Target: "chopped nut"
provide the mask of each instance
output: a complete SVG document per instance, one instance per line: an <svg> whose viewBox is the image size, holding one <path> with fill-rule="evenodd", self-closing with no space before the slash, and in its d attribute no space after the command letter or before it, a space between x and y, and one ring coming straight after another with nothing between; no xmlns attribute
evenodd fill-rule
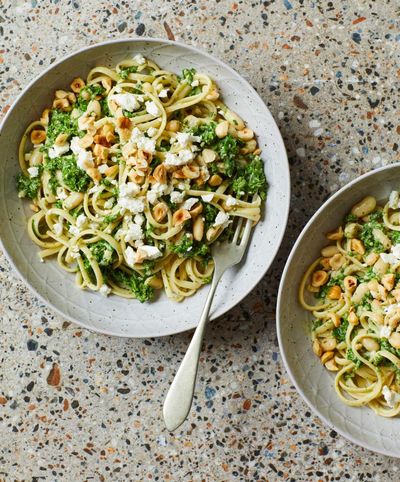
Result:
<svg viewBox="0 0 400 482"><path fill-rule="evenodd" d="M312 286L317 287L319 287L323 285L327 282L329 278L328 274L325 271L321 270L317 270L319 271L315 271L312 276Z"/></svg>
<svg viewBox="0 0 400 482"><path fill-rule="evenodd" d="M191 218L191 216L188 210L181 208L174 212L172 219L173 224L174 226L182 224L186 221Z"/></svg>
<svg viewBox="0 0 400 482"><path fill-rule="evenodd" d="M361 255L365 254L365 248L363 243L361 240L354 238L350 241L351 250Z"/></svg>
<svg viewBox="0 0 400 482"><path fill-rule="evenodd" d="M340 299L342 291L340 287L341 286L335 285L328 290L327 297L330 299L335 300Z"/></svg>
<svg viewBox="0 0 400 482"><path fill-rule="evenodd" d="M327 233L326 235L327 239L332 240L340 240L342 239L344 234L343 232L343 228L340 226L339 228L332 232Z"/></svg>
<svg viewBox="0 0 400 482"><path fill-rule="evenodd" d="M384 287L389 291L390 291L393 289L395 282L395 275L392 273L388 274L386 274L382 277L381 282Z"/></svg>
<svg viewBox="0 0 400 482"><path fill-rule="evenodd" d="M46 132L43 130L32 130L30 136L30 137L32 144L36 145L42 143L46 138Z"/></svg>
<svg viewBox="0 0 400 482"><path fill-rule="evenodd" d="M356 289L357 285L358 282L356 277L354 276L346 276L343 281L345 289L351 293Z"/></svg>
<svg viewBox="0 0 400 482"><path fill-rule="evenodd" d="M324 353L323 354L320 359L323 365L324 364L330 360L334 357L334 352L332 351L328 351Z"/></svg>
<svg viewBox="0 0 400 482"><path fill-rule="evenodd" d="M79 93L82 88L85 87L85 83L82 78L77 77L79 78L75 78L70 85L72 91L76 93Z"/></svg>
<svg viewBox="0 0 400 482"><path fill-rule="evenodd" d="M321 356L323 352L322 353L322 348L318 340L316 338L313 343L313 352L319 357Z"/></svg>

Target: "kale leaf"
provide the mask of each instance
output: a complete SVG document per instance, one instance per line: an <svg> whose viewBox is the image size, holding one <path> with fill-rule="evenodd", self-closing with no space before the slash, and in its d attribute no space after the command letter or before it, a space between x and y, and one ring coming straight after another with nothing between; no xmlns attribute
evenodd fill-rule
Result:
<svg viewBox="0 0 400 482"><path fill-rule="evenodd" d="M177 254L181 257L189 258L199 256L209 256L209 247L207 244L195 241L189 236L183 236L177 244L173 245L171 243L170 248L173 253Z"/></svg>
<svg viewBox="0 0 400 482"><path fill-rule="evenodd" d="M18 192L20 197L25 197L31 199L36 198L41 184L40 177L32 177L26 176L22 174L18 174L16 182Z"/></svg>
<svg viewBox="0 0 400 482"><path fill-rule="evenodd" d="M78 129L77 120L72 118L70 112L65 112L57 109L53 109L50 114L50 118L46 133L46 146L49 147L53 145L55 140L59 134L63 133L69 135L69 136L78 135Z"/></svg>
<svg viewBox="0 0 400 482"><path fill-rule="evenodd" d="M128 273L119 269L114 270L109 270L109 275L112 280L117 284L122 287L131 291L140 302L144 302L149 300L153 298L154 293L154 289L150 286L145 283L147 278L138 274L137 272L133 271L130 273Z"/></svg>
<svg viewBox="0 0 400 482"><path fill-rule="evenodd" d="M264 171L264 166L263 162L259 156L254 155L250 157L250 162L244 167L239 168L236 176L232 183L232 190L239 196L246 194L252 195L258 193L263 200L266 200L268 186Z"/></svg>

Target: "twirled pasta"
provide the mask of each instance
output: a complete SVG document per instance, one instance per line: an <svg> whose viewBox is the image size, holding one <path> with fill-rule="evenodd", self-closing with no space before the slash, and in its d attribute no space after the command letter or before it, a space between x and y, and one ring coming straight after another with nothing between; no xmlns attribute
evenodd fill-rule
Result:
<svg viewBox="0 0 400 482"><path fill-rule="evenodd" d="M344 403L354 407L367 405L379 415L392 418L400 413L400 214L399 192L393 191L383 208L378 206L374 197L368 196L354 206L342 225L333 232L327 234L327 238L336 243L322 249L321 255L309 268L302 279L299 290L299 300L304 309L312 313L314 317L312 329L313 351L329 371L336 372L335 387L337 394Z"/></svg>
<svg viewBox="0 0 400 482"><path fill-rule="evenodd" d="M229 236L233 219L240 216L258 223L261 204L266 195L266 180L253 131L246 127L243 120L221 102L216 84L208 76L193 69L184 69L180 77L138 54L134 58L123 61L114 68L99 65L90 71L85 82L80 78L73 79L70 91L58 90L51 109L45 109L40 119L29 125L20 143L19 160L22 173L17 182L20 196L32 198L31 209L35 212L28 221L28 235L40 248L39 255L42 260L55 256L61 268L75 275L76 284L82 288L144 301L152 297L153 289L164 289L169 298L178 301L193 294L212 277L213 265L209 247L217 240ZM246 201L246 195L256 195L252 203Z"/></svg>

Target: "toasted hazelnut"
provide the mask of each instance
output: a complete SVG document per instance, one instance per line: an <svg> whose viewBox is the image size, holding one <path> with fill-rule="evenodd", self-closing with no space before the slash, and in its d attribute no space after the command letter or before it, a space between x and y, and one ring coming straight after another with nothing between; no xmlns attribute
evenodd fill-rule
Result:
<svg viewBox="0 0 400 482"><path fill-rule="evenodd" d="M340 240L342 239L344 234L343 231L343 229L340 225L340 227L335 230L335 231L327 233L326 235L327 239L332 240Z"/></svg>
<svg viewBox="0 0 400 482"><path fill-rule="evenodd" d="M56 99L62 99L67 98L68 94L69 93L63 90L56 90L55 95Z"/></svg>
<svg viewBox="0 0 400 482"><path fill-rule="evenodd" d="M122 116L118 118L117 119L117 126L122 129L129 129L131 125L131 122L129 118L127 117Z"/></svg>
<svg viewBox="0 0 400 482"><path fill-rule="evenodd" d="M167 173L164 164L160 164L154 169L153 174L153 176L155 180L161 184L166 184L167 182Z"/></svg>
<svg viewBox="0 0 400 482"><path fill-rule="evenodd" d="M102 177L98 169L96 168L88 168L87 170L87 174L95 181L99 182L100 181Z"/></svg>
<svg viewBox="0 0 400 482"><path fill-rule="evenodd" d="M147 280L147 284L153 288L156 289L161 289L163 286L163 281L161 277L156 276L152 276L148 282Z"/></svg>
<svg viewBox="0 0 400 482"><path fill-rule="evenodd" d="M244 141L248 141L254 138L254 133L252 130L252 129L245 127L245 128L238 131L237 132L237 136L240 140Z"/></svg>
<svg viewBox="0 0 400 482"><path fill-rule="evenodd" d="M328 274L324 271L322 270L318 270L313 273L312 278L312 283L311 281L312 286L317 287L324 286L322 285L326 284L329 278Z"/></svg>
<svg viewBox="0 0 400 482"><path fill-rule="evenodd" d="M155 205L153 209L153 214L154 218L157 222L161 222L165 217L167 215L168 209L165 203L161 202Z"/></svg>
<svg viewBox="0 0 400 482"><path fill-rule="evenodd" d="M203 209L203 204L199 202L194 205L190 211L191 217L194 218L198 216L198 215L202 213Z"/></svg>
<svg viewBox="0 0 400 482"><path fill-rule="evenodd" d="M85 149L91 146L93 143L94 138L93 137L91 134L85 134L81 139L80 137L79 144L80 146Z"/></svg>
<svg viewBox="0 0 400 482"><path fill-rule="evenodd" d="M368 266L370 266L374 265L379 258L379 256L377 253L373 252L372 252L365 257L365 261Z"/></svg>
<svg viewBox="0 0 400 482"><path fill-rule="evenodd" d="M208 182L209 185L213 187L215 187L221 185L222 181L223 181L222 177L217 174L213 174L215 175L212 175Z"/></svg>
<svg viewBox="0 0 400 482"><path fill-rule="evenodd" d="M378 342L373 338L369 337L364 337L361 342L364 347L369 351L378 351L380 348L380 346Z"/></svg>
<svg viewBox="0 0 400 482"><path fill-rule="evenodd" d="M187 165L182 168L182 173L185 177L183 178L190 179L195 179L199 177L200 171L199 166L192 164L194 165Z"/></svg>
<svg viewBox="0 0 400 482"><path fill-rule="evenodd" d="M36 145L42 143L46 138L46 132L43 130L32 130L30 136L30 137L32 144Z"/></svg>
<svg viewBox="0 0 400 482"><path fill-rule="evenodd" d="M77 77L79 78L75 78L70 85L71 90L76 93L79 93L82 88L85 87L85 83L82 78Z"/></svg>
<svg viewBox="0 0 400 482"><path fill-rule="evenodd" d="M341 324L341 320L340 316L336 313L330 313L330 317L335 327L339 327Z"/></svg>
<svg viewBox="0 0 400 482"><path fill-rule="evenodd" d="M108 177L113 177L117 174L119 169L118 165L112 165L114 166L110 166L105 172L105 175Z"/></svg>
<svg viewBox="0 0 400 482"><path fill-rule="evenodd" d="M40 121L45 125L47 126L49 121L50 115L50 109L44 109L41 115Z"/></svg>
<svg viewBox="0 0 400 482"><path fill-rule="evenodd" d="M65 99L55 99L52 104L55 109L59 109L64 110L68 109L70 105L68 99L64 98Z"/></svg>
<svg viewBox="0 0 400 482"><path fill-rule="evenodd" d="M354 238L350 241L351 250L361 255L363 255L365 252L365 248L363 243L361 240Z"/></svg>
<svg viewBox="0 0 400 482"><path fill-rule="evenodd" d="M320 344L324 352L332 351L336 348L337 344L337 342L335 338L327 338L325 339L320 341Z"/></svg>
<svg viewBox="0 0 400 482"><path fill-rule="evenodd" d="M108 141L106 136L104 135L95 135L93 139L96 144L99 144L107 148L111 146L111 145L110 141ZM114 135L113 136L114 138Z"/></svg>
<svg viewBox="0 0 400 482"><path fill-rule="evenodd" d="M389 342L394 348L399 349L400 349L400 333L396 332L394 332L390 335L389 340Z"/></svg>
<svg viewBox="0 0 400 482"><path fill-rule="evenodd" d="M358 282L356 277L354 276L346 276L343 281L345 289L351 293L356 289Z"/></svg>
<svg viewBox="0 0 400 482"><path fill-rule="evenodd" d="M324 247L321 251L321 255L324 257L331 257L338 253L339 251L336 245L331 245Z"/></svg>
<svg viewBox="0 0 400 482"><path fill-rule="evenodd" d="M63 145L67 142L69 135L65 133L60 133L56 138L54 142L55 145L59 145L59 146Z"/></svg>
<svg viewBox="0 0 400 482"><path fill-rule="evenodd" d="M215 134L218 136L216 137L222 138L226 137L228 133L228 128L229 126L228 121L224 120L225 121L222 121L217 125L215 129Z"/></svg>
<svg viewBox="0 0 400 482"><path fill-rule="evenodd" d="M339 368L336 363L334 359L330 359L323 365L330 371L338 371L339 369Z"/></svg>
<svg viewBox="0 0 400 482"><path fill-rule="evenodd" d="M216 160L216 153L214 150L206 148L202 152L202 158L205 163L210 163Z"/></svg>
<svg viewBox="0 0 400 482"><path fill-rule="evenodd" d="M358 316L357 316L355 312L354 313L353 311L349 313L348 320L351 325L357 325L359 322Z"/></svg>
<svg viewBox="0 0 400 482"><path fill-rule="evenodd" d="M389 274L385 274L381 279L381 284L389 291L391 291L393 289L395 282L395 275L392 273L387 273Z"/></svg>
<svg viewBox="0 0 400 482"><path fill-rule="evenodd" d="M324 352L320 359L323 365L324 364L330 360L334 357L334 352L332 351L327 351L325 352Z"/></svg>
<svg viewBox="0 0 400 482"><path fill-rule="evenodd" d="M180 122L176 120L172 120L168 122L167 122L166 126L166 130L172 132L178 132L180 128Z"/></svg>
<svg viewBox="0 0 400 482"><path fill-rule="evenodd" d="M201 241L204 235L204 221L202 217L198 216L194 222L193 225L193 236L194 240L199 241Z"/></svg>
<svg viewBox="0 0 400 482"><path fill-rule="evenodd" d="M108 154L109 152L107 148L99 144L95 144L94 148L93 149L93 154L97 157L102 160L106 160L108 158Z"/></svg>
<svg viewBox="0 0 400 482"><path fill-rule="evenodd" d="M331 267L333 270L337 270L341 268L346 261L346 259L342 254L338 253L336 254L330 258L329 263Z"/></svg>
<svg viewBox="0 0 400 482"><path fill-rule="evenodd" d="M181 208L179 209L173 213L172 222L174 226L176 226L182 224L186 221L191 218L191 216L188 210Z"/></svg>
<svg viewBox="0 0 400 482"><path fill-rule="evenodd" d="M318 340L316 338L313 343L313 352L319 357L321 356L323 352L322 353L322 348Z"/></svg>
<svg viewBox="0 0 400 482"><path fill-rule="evenodd" d="M322 258L320 262L320 264L325 270L329 270L331 269L330 262L330 258Z"/></svg>
<svg viewBox="0 0 400 482"><path fill-rule="evenodd" d="M335 300L340 299L342 291L340 287L341 286L335 285L328 290L327 297L330 299Z"/></svg>

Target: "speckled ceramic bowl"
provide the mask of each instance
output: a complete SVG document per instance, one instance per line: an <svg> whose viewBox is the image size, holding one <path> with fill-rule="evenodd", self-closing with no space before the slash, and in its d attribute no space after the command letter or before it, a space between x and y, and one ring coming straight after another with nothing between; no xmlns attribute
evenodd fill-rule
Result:
<svg viewBox="0 0 400 482"><path fill-rule="evenodd" d="M392 165L374 171L363 176L344 187L333 196L318 210L305 227L294 246L286 265L279 288L277 321L278 337L283 360L295 386L306 402L325 422L351 441L374 451L400 458L400 447L399 440L400 418L388 419L377 416L369 407L353 408L343 404L337 396L334 387L334 375L330 373L322 366L312 350L310 339L310 328L311 314L305 311L298 302L298 288L302 277L307 268L319 255L320 249L327 244L324 233L331 231L341 223L343 218L355 203L367 195L373 195L379 200L385 200L393 189L398 190L400 185L400 165Z"/></svg>
<svg viewBox="0 0 400 482"><path fill-rule="evenodd" d="M26 203L18 198L13 179L19 170L17 156L18 144L26 126L33 120L38 118L44 108L50 104L55 88L68 88L70 80L77 76L85 77L89 70L96 65L114 66L118 62L139 52L155 61L161 66L178 73L184 68L191 67L208 73L220 86L226 104L243 117L257 134L270 187L265 215L252 236L246 260L239 266L226 273L220 283L213 305L211 317L216 318L237 304L257 284L273 261L285 230L289 206L290 179L287 158L283 142L278 129L268 109L253 88L237 73L219 60L195 48L164 40L150 39L109 41L86 48L67 57L52 66L25 88L4 120L0 135L0 150L2 157L0 168L0 211L2 215L0 234L4 248L10 261L21 276L37 295L64 316L87 328L112 335L131 337L159 336L176 333L195 327L205 300L207 288L201 290L194 296L179 305L162 296L152 303L142 304L113 296L105 298L100 294L77 289L73 277L60 269L55 261L40 262L37 254L38 248L30 240L26 232L26 220L30 213Z"/></svg>

